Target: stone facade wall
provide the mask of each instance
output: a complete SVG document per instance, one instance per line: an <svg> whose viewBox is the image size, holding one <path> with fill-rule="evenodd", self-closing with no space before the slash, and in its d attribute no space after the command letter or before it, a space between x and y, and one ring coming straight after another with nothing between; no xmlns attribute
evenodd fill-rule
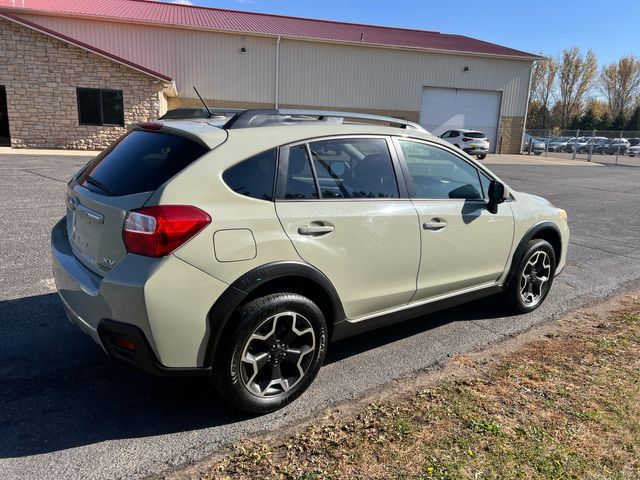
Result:
<svg viewBox="0 0 640 480"><path fill-rule="evenodd" d="M6 89L11 140L12 148L47 148L99 150L107 146L126 131L126 126L134 122L154 119L163 114L166 107L162 84L152 77L67 43L6 20L0 20L0 85L5 85ZM125 127L79 125L76 91L76 87L117 89L123 91Z"/></svg>
<svg viewBox="0 0 640 480"><path fill-rule="evenodd" d="M511 154L520 153L521 147L522 137L524 130L524 117L515 117L503 116L500 120L500 125L498 135L498 144L496 149L496 153L500 153Z"/></svg>

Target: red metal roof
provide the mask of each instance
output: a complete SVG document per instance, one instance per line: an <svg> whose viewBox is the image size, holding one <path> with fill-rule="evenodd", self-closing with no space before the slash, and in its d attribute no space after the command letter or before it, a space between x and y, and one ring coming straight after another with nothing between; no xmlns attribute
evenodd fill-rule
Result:
<svg viewBox="0 0 640 480"><path fill-rule="evenodd" d="M4 18L10 21L21 24L27 27L89 51L142 72L158 79L171 82L172 78L167 75L154 71L141 65L135 63L89 44L85 43L61 33L19 17L11 12L0 10L0 18Z"/></svg>
<svg viewBox="0 0 640 480"><path fill-rule="evenodd" d="M392 46L525 58L533 60L540 57L526 52L459 35L444 34L438 32L366 25L238 11L144 0L0 0L0 7L12 7L15 3L15 11L38 11L49 14L90 16L107 18L112 20L169 25L184 27L232 31L290 37L297 37L363 44Z"/></svg>

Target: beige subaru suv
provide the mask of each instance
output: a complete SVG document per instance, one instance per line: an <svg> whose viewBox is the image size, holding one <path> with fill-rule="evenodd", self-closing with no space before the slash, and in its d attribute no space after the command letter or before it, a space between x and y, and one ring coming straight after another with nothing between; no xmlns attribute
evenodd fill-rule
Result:
<svg viewBox="0 0 640 480"><path fill-rule="evenodd" d="M532 312L546 299L555 276L564 268L569 236L566 213L541 198L508 189L493 173L457 148L431 135L417 125L398 119L349 113L288 110L213 111L201 118L181 110L164 120L134 125L127 134L81 169L69 183L66 192L67 215L53 228L51 242L56 286L69 319L98 343L109 356L161 375L201 374L211 377L221 395L241 410L254 413L270 412L292 402L311 384L323 361L329 342L488 295L497 295L516 312Z"/></svg>

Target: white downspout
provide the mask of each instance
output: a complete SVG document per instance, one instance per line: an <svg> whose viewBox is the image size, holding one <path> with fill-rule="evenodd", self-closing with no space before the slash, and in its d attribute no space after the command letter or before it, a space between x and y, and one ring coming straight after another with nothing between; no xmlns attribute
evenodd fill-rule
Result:
<svg viewBox="0 0 640 480"><path fill-rule="evenodd" d="M275 67L275 109L279 108L279 75L280 53L280 46L281 38L280 34L277 38L276 48Z"/></svg>

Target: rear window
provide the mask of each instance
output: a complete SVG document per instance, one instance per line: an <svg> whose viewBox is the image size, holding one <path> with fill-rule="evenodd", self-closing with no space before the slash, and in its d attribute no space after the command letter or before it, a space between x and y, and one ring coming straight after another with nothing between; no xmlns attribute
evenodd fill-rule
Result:
<svg viewBox="0 0 640 480"><path fill-rule="evenodd" d="M472 138L476 138L481 139L485 138L486 136L484 133L480 132L465 132L463 135L466 137Z"/></svg>
<svg viewBox="0 0 640 480"><path fill-rule="evenodd" d="M79 177L78 182L89 189L110 195L120 196L155 191L164 183L207 152L207 148L190 139L175 135L157 132L134 131L121 138L119 142L91 161Z"/></svg>

